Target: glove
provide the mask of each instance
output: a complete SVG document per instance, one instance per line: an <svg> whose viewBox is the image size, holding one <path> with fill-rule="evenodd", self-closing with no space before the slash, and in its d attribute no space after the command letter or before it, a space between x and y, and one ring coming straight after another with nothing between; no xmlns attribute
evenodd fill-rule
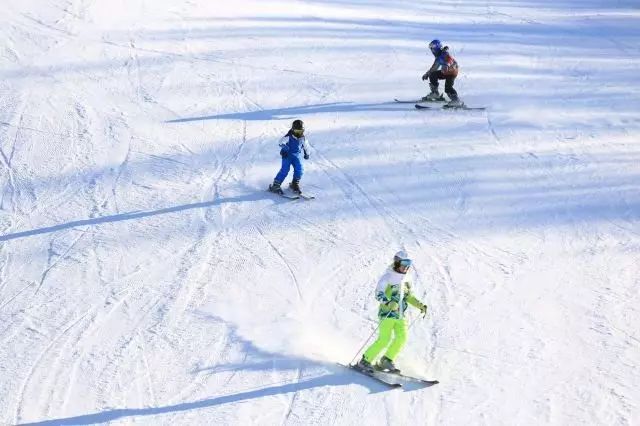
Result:
<svg viewBox="0 0 640 426"><path fill-rule="evenodd" d="M430 75L430 74L431 73L427 72L422 76L422 80L428 80Z"/></svg>
<svg viewBox="0 0 640 426"><path fill-rule="evenodd" d="M307 160L309 159L309 154L305 153L304 155L304 159Z"/></svg>
<svg viewBox="0 0 640 426"><path fill-rule="evenodd" d="M282 158L286 158L288 155L288 154L287 150L283 149L281 149L280 154Z"/></svg>
<svg viewBox="0 0 640 426"><path fill-rule="evenodd" d="M398 310L399 306L398 302L394 301L389 301L386 306L390 309L388 310L394 311Z"/></svg>
<svg viewBox="0 0 640 426"><path fill-rule="evenodd" d="M420 312L422 313L423 317L426 316L427 310L427 306L426 304L422 304L419 308Z"/></svg>

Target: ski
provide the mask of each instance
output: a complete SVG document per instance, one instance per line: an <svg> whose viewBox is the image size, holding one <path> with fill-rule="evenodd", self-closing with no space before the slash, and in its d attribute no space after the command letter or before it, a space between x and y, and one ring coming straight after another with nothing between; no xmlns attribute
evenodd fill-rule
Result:
<svg viewBox="0 0 640 426"><path fill-rule="evenodd" d="M307 200L312 200L316 198L314 197L316 196L303 193L298 194L299 197Z"/></svg>
<svg viewBox="0 0 640 426"><path fill-rule="evenodd" d="M444 109L457 110L484 110L487 108L485 107L469 107L465 105L459 106L449 106L445 104L442 108Z"/></svg>
<svg viewBox="0 0 640 426"><path fill-rule="evenodd" d="M283 192L281 193L272 191L268 189L267 192L291 200L296 200L301 198L300 196L296 195L290 195Z"/></svg>
<svg viewBox="0 0 640 426"><path fill-rule="evenodd" d="M415 108L420 110L425 109L429 109L434 110L432 109L453 110L484 110L487 108L485 107L472 107L462 106L456 107L444 105L440 108L433 108L427 105L415 104Z"/></svg>
<svg viewBox="0 0 640 426"><path fill-rule="evenodd" d="M383 384L388 386L393 389L402 387L402 384L392 380L386 379L380 376L377 371L368 371L360 368L356 365L346 365L338 363L341 366L360 373L367 376L372 378Z"/></svg>
<svg viewBox="0 0 640 426"><path fill-rule="evenodd" d="M441 98L436 100L423 100L422 98L414 100L403 100L395 98L394 97L394 101L398 103L413 103L413 104L425 102L426 103L435 103L446 102L445 98Z"/></svg>
<svg viewBox="0 0 640 426"><path fill-rule="evenodd" d="M291 200L297 200L301 198L301 197L296 195L282 194L276 194L284 198Z"/></svg>
<svg viewBox="0 0 640 426"><path fill-rule="evenodd" d="M425 385L425 387L433 386L440 383L439 382L438 380L431 380L420 378L405 375L400 373L396 373L383 371L378 371L381 373L391 376L395 376L402 380L405 380L420 383Z"/></svg>
<svg viewBox="0 0 640 426"><path fill-rule="evenodd" d="M398 103L414 103L422 102L422 100L421 99L411 100L402 100L395 98L394 101Z"/></svg>

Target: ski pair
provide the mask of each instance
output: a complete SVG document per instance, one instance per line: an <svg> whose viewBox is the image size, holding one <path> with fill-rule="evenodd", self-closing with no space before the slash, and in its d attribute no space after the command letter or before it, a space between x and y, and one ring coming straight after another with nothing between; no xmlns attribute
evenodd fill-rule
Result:
<svg viewBox="0 0 640 426"><path fill-rule="evenodd" d="M290 200L299 200L297 199L311 200L315 199L315 196L302 193L293 195L294 194L289 194L284 192L280 193L267 190L267 192L269 192Z"/></svg>
<svg viewBox="0 0 640 426"><path fill-rule="evenodd" d="M402 387L402 382L407 382L407 381L419 383L426 387L434 386L440 382L436 380L430 380L408 376L402 374L376 370L366 370L361 368L357 365L348 365L338 364L340 365L368 376L392 388L397 388Z"/></svg>
<svg viewBox="0 0 640 426"><path fill-rule="evenodd" d="M431 110L439 109L450 110L484 110L487 108L483 107L469 107L463 104L459 106L450 106L445 104L440 108L433 108L429 106L416 103L415 108L419 110L426 110L424 109Z"/></svg>
<svg viewBox="0 0 640 426"><path fill-rule="evenodd" d="M485 110L485 107L469 107L463 104L458 106L449 106L448 104L444 104L439 108L434 108L423 103L440 103L445 102L444 99L435 101L426 101L422 99L410 100L401 100L396 98L394 102L403 103L410 103L414 104L416 109L437 109L460 110Z"/></svg>
<svg viewBox="0 0 640 426"><path fill-rule="evenodd" d="M442 103L446 102L445 98L442 98L438 100L428 101L421 98L420 99L408 100L402 100L394 97L394 101L398 103L402 103L413 104L425 102L434 103Z"/></svg>

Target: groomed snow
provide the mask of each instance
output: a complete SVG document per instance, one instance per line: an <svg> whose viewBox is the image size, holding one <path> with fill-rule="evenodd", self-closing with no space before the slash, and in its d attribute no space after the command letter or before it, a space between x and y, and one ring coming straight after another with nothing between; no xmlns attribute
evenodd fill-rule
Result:
<svg viewBox="0 0 640 426"><path fill-rule="evenodd" d="M590 0L454 1L311 0L157 1L15 0L0 9L0 424L307 425L638 425L640 418L640 11L637 1ZM407 249L415 263L416 294L430 306L426 320L411 312L409 342L396 362L408 373L441 380L435 387L408 386L394 391L335 363L351 361L377 326L373 288L398 249ZM416 111L412 105L392 102L424 96L428 87L419 78L432 61L426 45L434 37L445 41L462 67L455 86L468 106L487 106L487 111ZM289 201L265 192L279 166L277 140L297 117L304 120L312 150L301 185L318 199Z"/></svg>

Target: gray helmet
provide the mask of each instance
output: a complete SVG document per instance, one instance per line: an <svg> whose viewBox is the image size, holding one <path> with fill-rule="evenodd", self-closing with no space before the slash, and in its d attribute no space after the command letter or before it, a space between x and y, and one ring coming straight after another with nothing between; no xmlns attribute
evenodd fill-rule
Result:
<svg viewBox="0 0 640 426"><path fill-rule="evenodd" d="M412 262L408 255L406 251L400 249L394 256L393 268L396 272L404 274L407 272L412 263Z"/></svg>

